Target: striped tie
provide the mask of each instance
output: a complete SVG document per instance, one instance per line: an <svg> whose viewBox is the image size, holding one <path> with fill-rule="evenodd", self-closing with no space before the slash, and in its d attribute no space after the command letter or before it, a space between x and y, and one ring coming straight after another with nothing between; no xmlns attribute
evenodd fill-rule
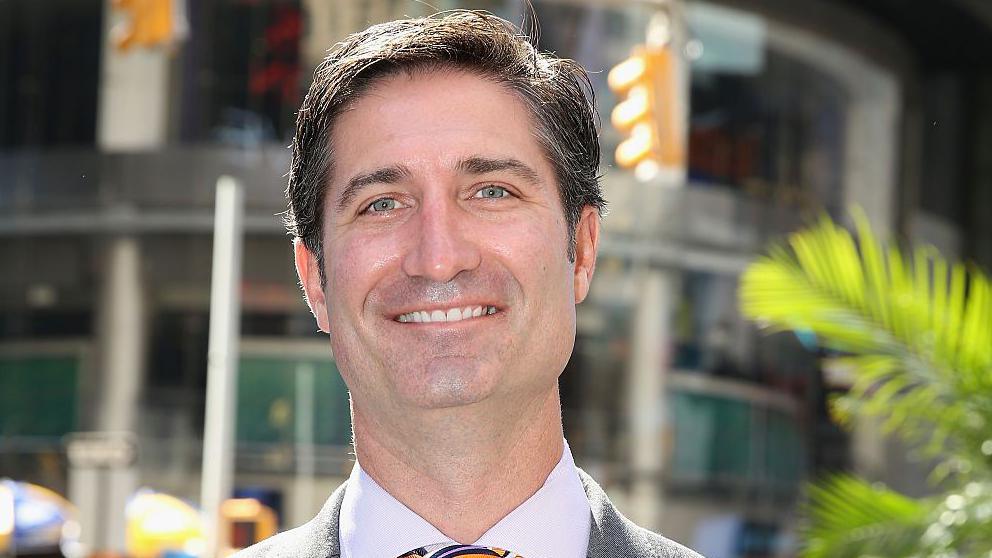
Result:
<svg viewBox="0 0 992 558"><path fill-rule="evenodd" d="M511 558L522 558L519 555L509 551L492 547L485 547L470 545L451 545L444 543L442 544L432 545L416 549L400 556L399 558L482 558L490 557Z"/></svg>

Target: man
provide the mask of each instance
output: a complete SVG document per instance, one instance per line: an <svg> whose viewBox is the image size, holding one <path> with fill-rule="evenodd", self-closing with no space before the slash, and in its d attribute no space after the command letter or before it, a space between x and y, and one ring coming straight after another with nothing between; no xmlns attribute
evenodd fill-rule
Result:
<svg viewBox="0 0 992 558"><path fill-rule="evenodd" d="M521 556L525 558L636 557L698 558L697 554L632 524L615 510L599 486L575 466L563 437L557 381L574 346L576 305L586 297L595 266L602 200L598 184L599 147L587 76L576 63L537 52L509 23L489 14L457 10L422 19L390 22L351 36L335 48L319 68L299 114L288 192L298 274L320 329L329 334L336 363L350 391L357 463L349 480L331 496L316 519L246 550L242 556L393 558L401 556Z"/></svg>

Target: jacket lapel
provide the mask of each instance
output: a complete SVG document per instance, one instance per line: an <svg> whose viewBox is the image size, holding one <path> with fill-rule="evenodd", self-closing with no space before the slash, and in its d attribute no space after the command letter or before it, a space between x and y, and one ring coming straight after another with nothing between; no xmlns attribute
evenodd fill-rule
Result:
<svg viewBox="0 0 992 558"><path fill-rule="evenodd" d="M344 497L347 481L337 488L327 500L318 514L309 522L306 537L311 541L322 543L312 549L316 552L306 554L307 558L339 558L341 554L339 536L339 520L341 507Z"/></svg>
<svg viewBox="0 0 992 558"><path fill-rule="evenodd" d="M608 552L617 542L609 539L606 526L616 521L616 512L604 491L592 478L581 469L577 468L578 473L590 505L591 512L590 533L587 554L588 558L609 558L613 555Z"/></svg>

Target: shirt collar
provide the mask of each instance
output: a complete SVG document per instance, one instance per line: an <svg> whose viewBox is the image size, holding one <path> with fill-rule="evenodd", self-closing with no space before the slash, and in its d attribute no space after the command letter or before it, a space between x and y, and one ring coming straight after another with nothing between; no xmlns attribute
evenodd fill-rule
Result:
<svg viewBox="0 0 992 558"><path fill-rule="evenodd" d="M569 447L565 441L562 457L539 490L487 531L473 544L509 549L526 558L585 558L590 530L590 506L576 469ZM455 543L436 528L397 500L376 483L356 462L351 475L347 481L339 519L339 534L343 558L394 557L416 548L439 543Z"/></svg>

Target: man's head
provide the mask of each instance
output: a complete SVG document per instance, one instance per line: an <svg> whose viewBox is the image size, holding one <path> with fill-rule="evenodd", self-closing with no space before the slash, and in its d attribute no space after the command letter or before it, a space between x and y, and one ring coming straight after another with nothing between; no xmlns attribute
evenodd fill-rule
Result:
<svg viewBox="0 0 992 558"><path fill-rule="evenodd" d="M453 66L495 82L515 93L528 106L536 134L555 172L569 233L569 258L574 257L574 232L583 207L591 206L602 212L605 207L598 181L600 152L592 90L584 70L576 62L542 53L506 21L485 12L452 11L425 18L388 22L355 34L336 46L316 70L313 84L299 111L287 195L289 206L286 222L290 233L316 256L324 278L322 240L324 205L327 186L334 164L334 146L329 139L338 116L365 93L375 82L391 74Z"/></svg>
<svg viewBox="0 0 992 558"><path fill-rule="evenodd" d="M414 409L441 409L481 402L547 398L571 353L575 332L575 304L585 298L594 268L602 203L597 182L598 150L593 108L584 93L585 75L576 64L539 54L505 22L493 16L465 11L430 18L384 24L353 36L336 48L320 68L300 113L289 189L291 226L297 237L296 260L308 301L322 330L330 331L335 358L350 389L356 415L374 408L379 420L406 416Z"/></svg>

